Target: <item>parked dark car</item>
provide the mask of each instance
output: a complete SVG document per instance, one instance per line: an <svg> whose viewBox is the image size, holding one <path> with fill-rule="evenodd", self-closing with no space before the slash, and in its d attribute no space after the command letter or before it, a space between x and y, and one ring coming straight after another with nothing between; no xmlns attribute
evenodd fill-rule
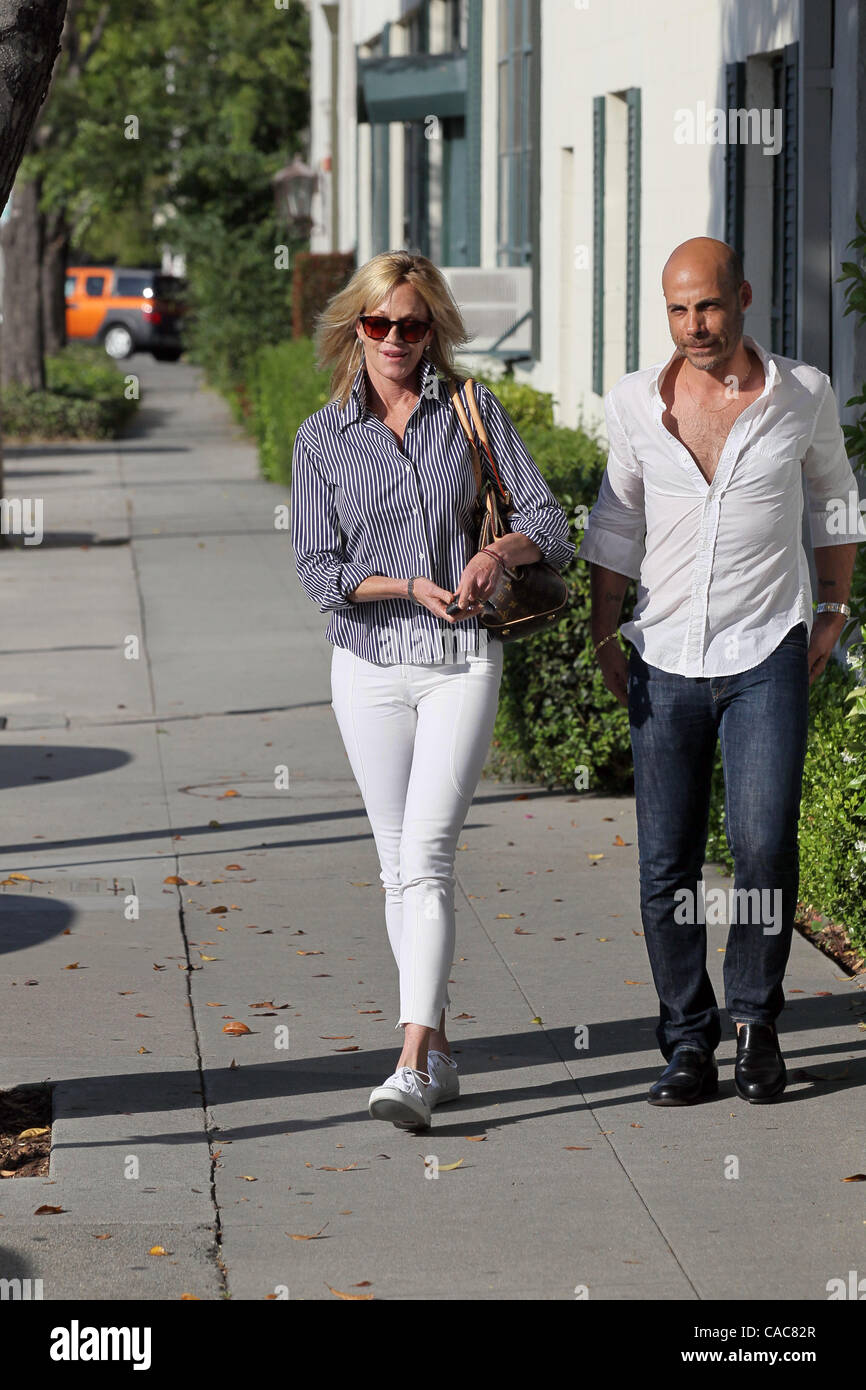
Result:
<svg viewBox="0 0 866 1390"><path fill-rule="evenodd" d="M101 342L112 359L123 359L138 351L150 351L157 360L175 361L181 356L184 281L155 269L132 269L91 265L68 267L66 281L66 334L70 341Z"/></svg>

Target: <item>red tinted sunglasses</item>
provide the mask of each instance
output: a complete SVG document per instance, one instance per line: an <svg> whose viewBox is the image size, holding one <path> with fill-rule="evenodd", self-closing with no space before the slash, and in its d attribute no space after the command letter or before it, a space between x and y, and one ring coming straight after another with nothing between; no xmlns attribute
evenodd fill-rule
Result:
<svg viewBox="0 0 866 1390"><path fill-rule="evenodd" d="M424 321L408 317L397 320L391 320L385 317L370 315L358 315L367 337L381 342L387 338L392 327L397 327L399 335L405 342L413 344L420 342L432 325L432 320Z"/></svg>

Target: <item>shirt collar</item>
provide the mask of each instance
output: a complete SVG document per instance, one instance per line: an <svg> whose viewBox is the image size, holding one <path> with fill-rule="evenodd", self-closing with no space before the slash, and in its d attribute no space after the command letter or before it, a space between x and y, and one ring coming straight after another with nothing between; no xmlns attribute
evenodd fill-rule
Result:
<svg viewBox="0 0 866 1390"><path fill-rule="evenodd" d="M762 395L768 394L780 379L780 371L774 358L755 340L749 335L743 334L743 342L746 347L754 350L762 364L765 375L765 383ZM659 397L661 384L668 369L679 356L679 352L675 352L666 362L659 364L653 369L650 381L650 393L653 398Z"/></svg>
<svg viewBox="0 0 866 1390"><path fill-rule="evenodd" d="M363 362L355 374L347 405L341 415L339 426L341 430L351 423L363 420L368 412L367 399L367 377ZM419 383L421 399L423 400L426 386L430 374L436 372L435 363L425 354L419 362Z"/></svg>

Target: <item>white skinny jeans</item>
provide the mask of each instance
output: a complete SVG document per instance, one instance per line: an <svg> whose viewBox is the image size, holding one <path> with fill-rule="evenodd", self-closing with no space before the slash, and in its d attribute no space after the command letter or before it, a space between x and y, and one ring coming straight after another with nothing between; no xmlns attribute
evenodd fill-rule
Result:
<svg viewBox="0 0 866 1390"><path fill-rule="evenodd" d="M413 1023L437 1029L444 1006L451 1006L447 988L455 947L454 868L456 846L489 748L497 710L503 658L502 642L491 638L480 655L455 653L456 660L441 665L404 663L382 665L366 661L345 648L334 646L331 671L332 706L373 832L385 891L386 926L400 979L400 1024Z"/></svg>

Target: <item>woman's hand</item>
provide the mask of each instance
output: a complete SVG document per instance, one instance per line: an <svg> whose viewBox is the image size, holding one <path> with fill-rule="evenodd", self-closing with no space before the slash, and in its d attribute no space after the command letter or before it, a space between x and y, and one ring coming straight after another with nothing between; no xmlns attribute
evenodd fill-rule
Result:
<svg viewBox="0 0 866 1390"><path fill-rule="evenodd" d="M482 551L475 554L468 562L461 576L456 594L461 612L451 621L463 621L468 618L478 616L483 610L485 602L497 591L503 570L502 566L493 556Z"/></svg>
<svg viewBox="0 0 866 1390"><path fill-rule="evenodd" d="M414 583L414 596L417 601L437 617L453 625L458 619L448 614L445 609L451 602L453 597L451 592L440 587L426 577L417 577ZM464 618L469 615L463 614Z"/></svg>

